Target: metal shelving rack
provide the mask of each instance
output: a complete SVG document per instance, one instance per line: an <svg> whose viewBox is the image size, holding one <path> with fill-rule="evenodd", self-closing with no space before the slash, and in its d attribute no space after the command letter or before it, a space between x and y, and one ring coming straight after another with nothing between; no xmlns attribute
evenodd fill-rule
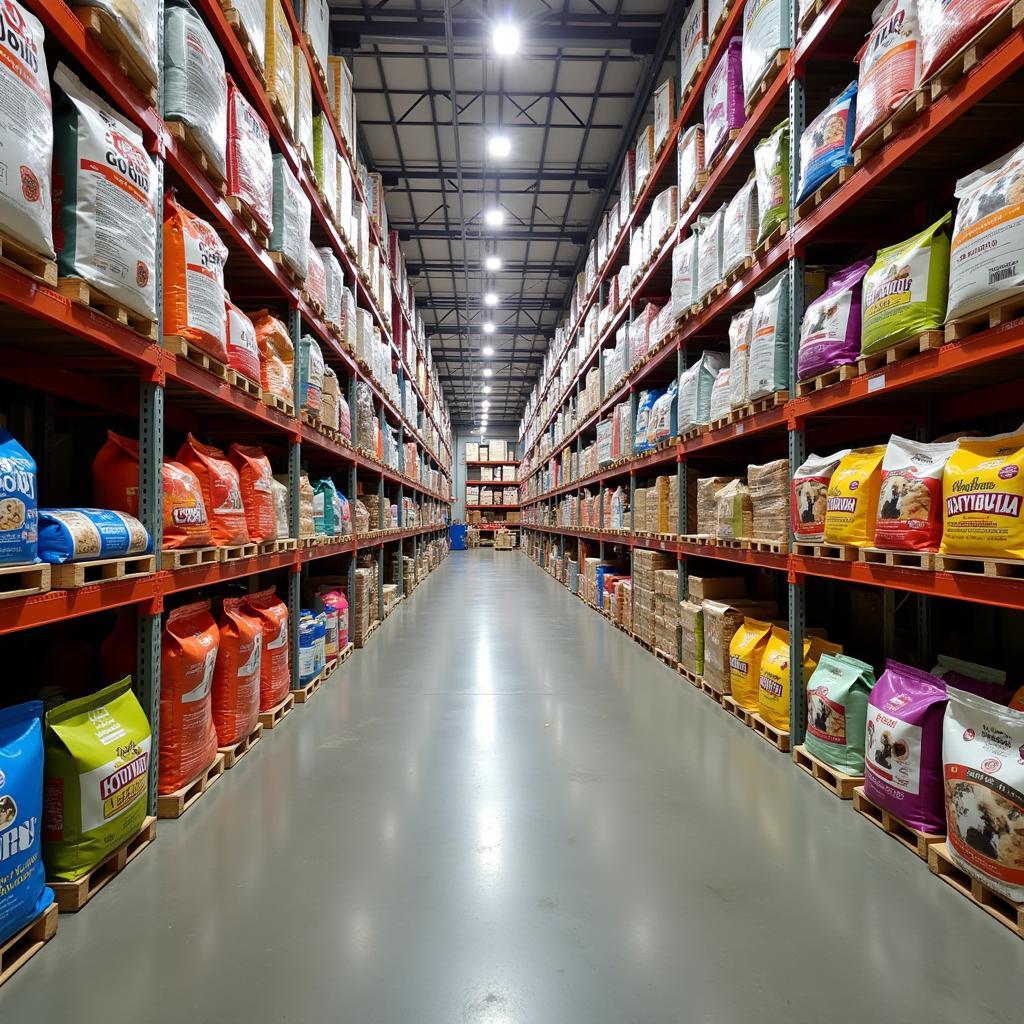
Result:
<svg viewBox="0 0 1024 1024"><path fill-rule="evenodd" d="M357 268L354 256L321 203L316 186L272 110L271 103L216 0L192 0L220 46L230 75L270 128L273 147L284 155L313 205L313 230L328 240L361 307L368 309L390 345L402 400L397 408L350 352L343 346L202 173L182 144L170 135L158 109L130 81L63 0L23 0L44 26L47 37L91 78L103 96L139 127L158 170L160 211L169 174L188 195L187 205L212 222L230 250L236 266L242 261L253 293L287 308L288 327L295 347L294 395L300 395L299 339L304 331L316 336L328 362L348 376L353 438L357 437L356 383L370 384L380 421L397 425L399 466L397 471L347 443L331 440L297 415L288 417L148 338L92 310L74 304L14 268L0 263L0 298L8 331L31 330L34 342L51 340L75 348L76 371L53 374L46 366L21 365L0 370L4 377L29 388L80 401L83 395L114 414L137 415L140 453L139 516L152 535L157 567L153 573L68 591L62 590L0 601L0 633L10 633L129 605L138 608L137 689L153 730L149 813L155 813L159 731L161 618L165 600L179 593L277 570L288 570L287 600L291 615L293 688L298 686L298 617L302 571L316 562L338 556L349 556L349 594L354 592L356 555L375 550L380 580L383 585L386 545L398 544L398 593L405 595L402 555L409 544L414 558L421 543L446 536L451 498L452 447L450 422L426 352L417 345L413 320L395 283L389 324ZM206 419L230 428L232 439L272 437L287 450L291 534L299 537L298 478L307 455L343 478L354 498L359 480L376 479L381 518L371 534L345 537L329 544L170 570L162 567L162 468L165 428L172 421L183 429ZM284 0L295 44L309 64L316 105L331 110L289 0ZM415 496L433 520L420 526L403 524L405 496ZM398 528L392 530L384 521L387 487L397 488ZM363 198L353 158L331 116L338 148L352 167L354 196ZM416 394L419 416L415 425L405 415L407 390ZM137 381L137 403L109 382ZM405 467L405 442L415 442L417 467ZM157 301L162 297L162 253L157 249ZM371 220L371 229L385 261L388 247ZM421 482L433 470L442 484L436 491ZM377 593L378 618L384 617L382 586ZM411 368L415 360L421 367L423 386ZM177 404L182 395L189 399L187 412ZM158 338L163 316L158 308Z"/></svg>
<svg viewBox="0 0 1024 1024"><path fill-rule="evenodd" d="M488 487L498 487L503 489L507 486L515 487L518 493L520 483L518 478L512 481L498 480L469 479L470 469L475 468L478 475L484 467L520 466L520 460L513 458L499 460L464 460L466 475L464 487L464 506L467 512L471 510L483 512L491 511L518 512L521 507L519 502L511 504L485 504L479 503L469 504L468 499L468 486ZM520 528L520 524L503 522L483 522L473 525L484 531L492 531L503 527Z"/></svg>
<svg viewBox="0 0 1024 1024"><path fill-rule="evenodd" d="M815 579L880 587L889 604L900 591L913 599L918 650L931 653L931 598L946 598L1024 611L1024 579L950 572L700 544L686 541L687 461L697 457L734 457L751 446L764 457L789 457L791 466L804 461L809 428L824 431L832 417L892 417L892 400L919 401L925 420L934 410L948 414L955 399L959 418L1019 408L1019 383L1005 377L1024 362L1024 319L1019 319L801 396L795 397L806 249L830 242L830 230L882 181L897 174L925 174L920 155L965 122L961 119L998 90L1021 84L1024 36L1013 28L879 149L869 155L834 192L798 219L794 203L799 177L799 141L806 122L809 89L817 112L830 95L808 81L809 65L838 64L824 42L839 29L862 40L873 5L862 0L829 0L800 35L795 2L790 4L793 44L777 77L768 86L666 242L560 394L557 374L593 303L605 303L607 283L629 250L629 241L657 192L673 183L677 138L698 116L706 79L742 23L743 2L732 0L690 90L685 92L667 141L590 293L580 301L578 311L523 423L523 531L549 537L561 557L573 542L580 560L587 545L595 545L602 559L608 547L651 548L675 553L680 574L680 598L684 597L687 559L697 557L785 573L791 648L791 743L802 743L806 722L800 666L807 621L807 583ZM674 363L677 377L685 368L689 345L701 348L711 326L752 298L754 287L786 267L789 271L789 400L780 405L538 493L526 494L530 479L571 444L582 452L583 438L620 402L631 399L634 422L640 387ZM606 395L602 348L648 296L663 295L674 245L685 236L697 215L721 200L722 188L752 145L786 115L790 121L788 231L732 284L694 316L679 322L658 351ZM655 538L604 529L603 494L609 481L629 482L631 505L638 475L660 467L669 473L674 464L679 486L679 535ZM540 525L539 511L552 512L559 497L597 487L601 520L597 529ZM572 396L579 396L588 369L600 366L602 400L597 407L556 442L553 438L554 419ZM1020 24L1019 1L1011 24Z"/></svg>

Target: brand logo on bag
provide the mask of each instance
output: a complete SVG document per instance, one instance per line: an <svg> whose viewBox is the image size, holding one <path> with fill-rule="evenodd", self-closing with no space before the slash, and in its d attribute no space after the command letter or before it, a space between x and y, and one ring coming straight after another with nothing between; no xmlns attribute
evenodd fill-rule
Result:
<svg viewBox="0 0 1024 1024"><path fill-rule="evenodd" d="M20 8L11 0L4 0L0 9L0 43L6 46L25 64L35 73L39 70L38 48L35 41L29 33L27 22Z"/></svg>
<svg viewBox="0 0 1024 1024"><path fill-rule="evenodd" d="M1019 518L1021 507L1021 495L995 492L993 493L970 493L951 496L946 498L946 514L948 518L971 513L980 513L1011 518Z"/></svg>
<svg viewBox="0 0 1024 1024"><path fill-rule="evenodd" d="M857 498L837 496L828 498L826 503L827 511L836 512L854 513L857 505Z"/></svg>
<svg viewBox="0 0 1024 1024"><path fill-rule="evenodd" d="M1002 767L1002 762L999 758L993 757L984 760L981 764L981 769L988 774L993 775L1000 771Z"/></svg>
<svg viewBox="0 0 1024 1024"><path fill-rule="evenodd" d="M147 773L149 757L147 752L141 752L133 759L99 781L99 788L101 799L106 800L140 777Z"/></svg>
<svg viewBox="0 0 1024 1024"><path fill-rule="evenodd" d="M999 470L998 475L1000 479L1006 480L1014 478L1019 472L1019 467L1013 464L1008 464Z"/></svg>
<svg viewBox="0 0 1024 1024"><path fill-rule="evenodd" d="M964 731L963 735L963 739L966 743L974 740L976 736L975 730L969 728Z"/></svg>
<svg viewBox="0 0 1024 1024"><path fill-rule="evenodd" d="M0 834L0 863L31 848L35 842L38 822L37 817L32 817ZM13 800L9 797L4 797L0 803L0 815L4 814L2 801L10 800L13 806Z"/></svg>

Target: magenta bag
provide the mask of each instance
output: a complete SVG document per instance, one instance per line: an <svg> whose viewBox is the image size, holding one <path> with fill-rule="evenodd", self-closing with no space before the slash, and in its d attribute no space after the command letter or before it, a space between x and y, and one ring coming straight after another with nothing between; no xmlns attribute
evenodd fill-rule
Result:
<svg viewBox="0 0 1024 1024"><path fill-rule="evenodd" d="M863 279L871 264L869 259L854 264L840 271L831 278L824 293L807 306L802 326L798 356L798 379L806 379L843 364L856 363L860 355L861 339L861 300Z"/></svg>
<svg viewBox="0 0 1024 1024"><path fill-rule="evenodd" d="M869 694L865 739L864 792L871 800L908 825L923 832L942 834L946 828L943 789L942 733L947 697L945 684L930 673L887 659L885 670Z"/></svg>
<svg viewBox="0 0 1024 1024"><path fill-rule="evenodd" d="M705 164L710 164L712 159L725 143L731 130L742 126L746 121L744 104L742 74L742 37L737 34L730 39L725 52L709 76L704 91Z"/></svg>

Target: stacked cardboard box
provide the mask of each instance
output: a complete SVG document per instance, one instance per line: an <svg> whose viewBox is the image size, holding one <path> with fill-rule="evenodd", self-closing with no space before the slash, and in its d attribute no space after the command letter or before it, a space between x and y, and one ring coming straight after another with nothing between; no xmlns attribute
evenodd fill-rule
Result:
<svg viewBox="0 0 1024 1024"><path fill-rule="evenodd" d="M716 496L721 489L735 478L729 477L706 477L697 480L696 513L696 530L691 532L706 536L716 536L718 517L717 513Z"/></svg>
<svg viewBox="0 0 1024 1024"><path fill-rule="evenodd" d="M479 461L479 442L467 442L466 447L466 460L469 462Z"/></svg>
<svg viewBox="0 0 1024 1024"><path fill-rule="evenodd" d="M350 604L352 618L351 627L352 640L356 648L362 648L371 625L376 618L376 608L375 591L373 587L373 572L369 569L357 568L355 574L355 591Z"/></svg>
<svg viewBox="0 0 1024 1024"><path fill-rule="evenodd" d="M733 635L746 617L770 620L779 613L775 602L761 602L743 599L736 599L728 602L711 600L703 601L704 647L704 681L719 694L731 693L729 649Z"/></svg>
<svg viewBox="0 0 1024 1024"><path fill-rule="evenodd" d="M762 465L749 465L747 478L753 509L752 537L756 539L783 542L788 540L790 524L790 495L789 464L787 459L781 459Z"/></svg>
<svg viewBox="0 0 1024 1024"><path fill-rule="evenodd" d="M637 487L634 492L633 511L633 531L637 533L649 532L647 523L648 519L647 511L648 503L648 489Z"/></svg>
<svg viewBox="0 0 1024 1024"><path fill-rule="evenodd" d="M507 458L507 444L505 440L491 440L489 443L489 452L491 461L500 461Z"/></svg>
<svg viewBox="0 0 1024 1024"><path fill-rule="evenodd" d="M678 593L678 571L674 568L655 571L655 633L654 646L677 661L679 655L680 627Z"/></svg>
<svg viewBox="0 0 1024 1024"><path fill-rule="evenodd" d="M646 644L653 646L655 637L654 605L655 601L655 574L658 570L675 569L675 557L667 553L638 548L633 551L632 590L633 632Z"/></svg>

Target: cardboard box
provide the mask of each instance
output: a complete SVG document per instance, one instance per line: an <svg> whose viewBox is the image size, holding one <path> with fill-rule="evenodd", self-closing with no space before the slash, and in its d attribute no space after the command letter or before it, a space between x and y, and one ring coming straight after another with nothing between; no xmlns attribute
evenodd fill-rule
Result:
<svg viewBox="0 0 1024 1024"><path fill-rule="evenodd" d="M745 595L745 580L740 577L700 577L689 573L687 577L687 599L692 602L700 602L704 600L715 600L742 599Z"/></svg>

